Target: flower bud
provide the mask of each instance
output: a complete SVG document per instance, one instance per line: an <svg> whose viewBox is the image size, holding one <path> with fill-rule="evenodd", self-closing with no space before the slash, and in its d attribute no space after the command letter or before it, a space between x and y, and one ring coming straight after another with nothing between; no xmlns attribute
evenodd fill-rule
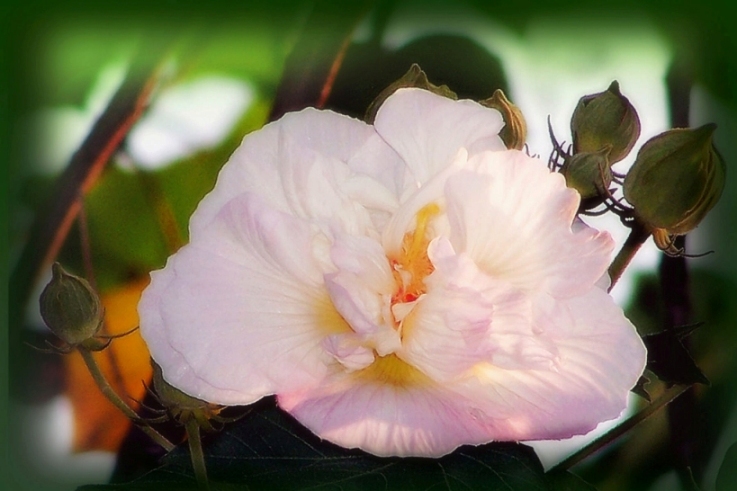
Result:
<svg viewBox="0 0 737 491"><path fill-rule="evenodd" d="M604 148L597 152L585 152L575 154L566 160L561 169L561 172L565 178L567 186L576 190L581 196L582 200L596 197L600 195L602 190L607 189L611 183L612 179L611 169L608 156L611 150L611 146L607 144Z"/></svg>
<svg viewBox="0 0 737 491"><path fill-rule="evenodd" d="M508 100L502 90L497 89L491 97L478 102L484 106L498 110L502 115L505 125L499 135L502 140L508 149L514 149L521 150L525 145L527 128L525 120L522 113L519 108Z"/></svg>
<svg viewBox="0 0 737 491"><path fill-rule="evenodd" d="M671 235L682 235L695 228L720 198L725 182L725 164L711 142L716 125L711 123L695 129L672 129L655 136L642 146L632 167L625 178L623 190L625 198L635 208L635 212L642 221L654 230L662 229Z"/></svg>
<svg viewBox="0 0 737 491"><path fill-rule="evenodd" d="M640 122L636 111L627 98L622 95L617 81L613 81L607 90L603 92L582 97L575 108L571 121L571 128L574 154L584 152L597 152L607 145L611 145L612 149L609 155L609 163L613 164L621 160L628 154L635 144L640 134Z"/></svg>
<svg viewBox="0 0 737 491"><path fill-rule="evenodd" d="M40 312L43 319L51 331L62 340L71 345L77 345L92 337L98 332L102 325L104 317L104 310L99 297L90 285L85 279L66 272L59 263L54 263L52 267L52 279L46 286L40 296Z"/></svg>
<svg viewBox="0 0 737 491"><path fill-rule="evenodd" d="M364 119L367 123L372 124L380 107L387 98L400 88L419 88L427 90L435 94L455 100L457 99L457 95L445 85L437 86L429 82L426 73L422 70L418 64L414 63L404 75L381 91L375 99L371 103L367 109Z"/></svg>

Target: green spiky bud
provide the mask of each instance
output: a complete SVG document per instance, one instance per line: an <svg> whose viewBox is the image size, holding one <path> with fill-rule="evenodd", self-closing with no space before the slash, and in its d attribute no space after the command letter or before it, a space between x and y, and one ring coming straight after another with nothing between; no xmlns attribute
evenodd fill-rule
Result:
<svg viewBox="0 0 737 491"><path fill-rule="evenodd" d="M682 235L694 229L719 200L725 184L726 165L711 141L716 125L712 123L695 129L688 128L668 130L652 138L642 146L632 167L625 178L623 190L625 197L634 208L638 217L653 230L662 229L670 235Z"/></svg>
<svg viewBox="0 0 737 491"><path fill-rule="evenodd" d="M368 107L364 119L367 123L372 124L380 107L388 97L401 88L419 88L427 90L435 94L455 100L457 99L457 95L445 85L438 86L430 83L426 74L415 62L404 75L381 91Z"/></svg>
<svg viewBox="0 0 737 491"><path fill-rule="evenodd" d="M499 135L502 140L508 149L513 149L522 150L526 141L527 129L526 122L522 113L518 107L509 101L501 89L497 89L491 97L478 102L484 106L498 110L502 115L505 125Z"/></svg>
<svg viewBox="0 0 737 491"><path fill-rule="evenodd" d="M610 165L620 161L630 152L639 137L641 127L639 118L635 109L626 97L621 94L618 82L614 80L606 91L585 96L580 99L574 111L571 121L571 130L573 142L573 153L596 152L608 145L612 146L609 156Z"/></svg>
<svg viewBox="0 0 737 491"><path fill-rule="evenodd" d="M54 263L52 267L52 278L40 295L40 313L45 323L54 334L70 345L77 345L93 337L102 327L104 316L104 310L99 297L89 283L85 279L69 273L63 269L59 263Z"/></svg>
<svg viewBox="0 0 737 491"><path fill-rule="evenodd" d="M609 154L611 150L611 146L607 145L598 152L587 152L575 154L566 160L561 169L561 172L565 178L567 186L574 189L580 193L582 200L600 196L602 191L608 188L612 180L611 166L609 160Z"/></svg>

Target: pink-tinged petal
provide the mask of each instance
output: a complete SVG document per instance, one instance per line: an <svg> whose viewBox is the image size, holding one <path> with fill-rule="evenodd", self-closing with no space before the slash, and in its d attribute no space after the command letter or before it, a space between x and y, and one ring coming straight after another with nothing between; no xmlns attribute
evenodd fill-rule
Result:
<svg viewBox="0 0 737 491"><path fill-rule="evenodd" d="M580 197L541 162L516 151L506 151L498 135L502 122L499 113L469 101L452 101L418 89L401 89L386 101L376 117L376 127L326 111L307 110L290 115L247 137L220 174L216 188L203 201L190 221L191 241L156 273L140 304L141 330L168 381L186 392L216 404L246 404L275 392L281 406L324 439L384 456L442 456L460 445L502 440L562 438L586 432L602 421L619 415L646 362L642 340L603 288L613 243L608 234L595 231L575 218Z"/></svg>
<svg viewBox="0 0 737 491"><path fill-rule="evenodd" d="M618 417L626 406L628 392L636 383L645 366L646 352L643 343L634 328L609 296L595 286L587 294L562 301L548 297L535 299L535 322L556 347L558 351L555 367L549 370L531 369L504 370L491 364L479 365L469 372L469 378L464 384L467 396L484 405L483 413L496 423L501 416L507 415L506 425L498 428L497 439L506 440L562 439L589 432L601 422Z"/></svg>
<svg viewBox="0 0 737 491"><path fill-rule="evenodd" d="M469 100L454 101L421 89L407 88L398 90L383 103L375 118L375 127L380 136L399 154L409 167L416 185L420 186L450 164L460 147L466 148L471 155L484 151L493 151L504 150L505 146L498 135L503 125L502 117L498 111L484 107L477 103Z"/></svg>
<svg viewBox="0 0 737 491"><path fill-rule="evenodd" d="M476 169L459 172L448 179L445 190L448 217L451 229L450 238L456 250L470 255L483 271L491 276L508 281L515 286L530 291L541 289L561 297L573 296L585 291L606 272L614 244L608 233L577 225L574 232L571 228L579 202L578 194L565 186L565 181L560 174L551 173L540 160L531 158L519 151L510 150L502 152L489 152L476 156L468 164Z"/></svg>
<svg viewBox="0 0 737 491"><path fill-rule="evenodd" d="M364 346L363 341L360 336L354 333L341 333L327 336L323 341L322 345L324 349L338 361L349 371L355 371L365 368L375 361L374 351Z"/></svg>
<svg viewBox="0 0 737 491"><path fill-rule="evenodd" d="M332 358L322 347L322 339L329 334L349 331L348 327L332 305L322 283L323 273L318 262L312 255L313 233L309 223L268 208L258 196L246 195L229 202L204 232L170 259L164 271L152 274L152 284L144 293L139 309L142 333L147 340L153 357L162 367L165 378L183 391L207 401L224 404L246 404L285 387L300 387L314 385L323 377Z"/></svg>
<svg viewBox="0 0 737 491"><path fill-rule="evenodd" d="M503 369L523 369L552 367L556 351L554 346L534 331L530 299L507 283L493 278L480 271L467 255L456 255L447 239L439 238L430 244L429 255L436 270L424 280L428 290L411 314L403 324L403 349L400 353L401 358L436 380L450 382L463 377L468 370L480 363L490 363Z"/></svg>
<svg viewBox="0 0 737 491"><path fill-rule="evenodd" d="M372 192L363 192L363 196L369 196L375 205L386 208L396 200L398 183L395 178L405 173L405 166L396 153L379 138L372 127L358 120L329 111L320 111L309 108L299 112L288 114L276 122L268 124L260 130L247 135L221 171L214 190L205 197L192 217L190 227L193 233L206 226L226 203L235 197L246 192L257 194L275 209L300 216L324 214L326 210L332 213L345 213L352 208L351 203L343 199L339 207L334 195L344 198L369 185ZM340 188L345 184L350 188L341 194ZM362 186L349 183L357 178ZM322 194L329 184L328 193ZM368 162L376 162L372 168ZM346 203L349 210L342 208Z"/></svg>
<svg viewBox="0 0 737 491"><path fill-rule="evenodd" d="M391 374L385 376L367 376L365 372L375 370L375 364L365 370L348 374L336 374L315 389L278 393L278 404L320 437L347 448L358 448L379 456L412 456L439 457L451 452L460 445L486 443L494 425L488 421L480 422L475 416L475 409L463 396L446 389L419 374L406 374L407 383L395 380Z"/></svg>
<svg viewBox="0 0 737 491"><path fill-rule="evenodd" d="M465 148L459 148L451 162L443 169L417 189L408 189L406 194L403 198L401 205L384 228L382 236L382 245L389 256L395 256L399 254L405 234L413 231L417 225L417 216L420 210L430 205L437 205L439 213L433 216L426 225L428 237L446 236L451 232L445 212L445 200L444 191L448 179L468 166L468 153Z"/></svg>
<svg viewBox="0 0 737 491"><path fill-rule="evenodd" d="M337 237L330 251L330 255L337 272L325 275L325 283L333 305L355 332L359 334L367 346L377 350L379 355L385 355L395 351L401 346L400 338L394 327L394 321L390 308L390 301L395 286L392 273L387 259L380 245L377 241L364 237L342 235Z"/></svg>

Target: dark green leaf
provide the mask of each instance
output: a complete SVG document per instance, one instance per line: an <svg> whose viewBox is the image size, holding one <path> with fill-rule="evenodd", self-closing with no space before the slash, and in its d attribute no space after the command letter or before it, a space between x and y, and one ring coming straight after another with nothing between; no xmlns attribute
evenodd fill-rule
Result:
<svg viewBox="0 0 737 491"><path fill-rule="evenodd" d="M717 476L715 488L715 491L733 491L737 486L737 442L734 442L727 450Z"/></svg>
<svg viewBox="0 0 737 491"><path fill-rule="evenodd" d="M650 402L651 402L651 397L645 386L649 384L650 380L645 376L641 376L637 383L631 390L632 392Z"/></svg>
<svg viewBox="0 0 737 491"><path fill-rule="evenodd" d="M676 384L689 384L698 383L709 385L709 381L696 364L688 351L683 344L684 330L691 329L691 325L686 328L670 328L654 334L644 336L643 340L648 350L647 368L655 374L664 382Z"/></svg>
<svg viewBox="0 0 737 491"><path fill-rule="evenodd" d="M546 474L550 487L551 491L596 491L595 487L584 480L580 477L568 471L559 471Z"/></svg>
<svg viewBox="0 0 737 491"><path fill-rule="evenodd" d="M459 490L548 490L541 463L531 448L517 443L494 443L475 447L465 446L439 459L417 458L381 458L356 450L347 450L319 439L278 408L271 399L258 403L246 417L205 443L208 474L216 489L228 489L237 483L243 489L268 490L354 490L375 489L408 491L436 489ZM95 490L130 489L142 490L185 489L195 487L187 451L179 448L167 457L163 466L130 483L82 487L87 491Z"/></svg>

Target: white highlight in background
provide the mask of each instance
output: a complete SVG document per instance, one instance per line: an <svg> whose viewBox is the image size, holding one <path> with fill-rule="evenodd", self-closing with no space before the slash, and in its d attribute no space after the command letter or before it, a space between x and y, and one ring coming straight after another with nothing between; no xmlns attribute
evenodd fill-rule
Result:
<svg viewBox="0 0 737 491"><path fill-rule="evenodd" d="M220 76L208 76L174 86L163 91L155 100L151 108L134 127L128 137L127 149L130 156L138 167L152 170L186 157L198 151L216 146L232 131L233 127L254 99L254 93L250 86L239 80Z"/></svg>

